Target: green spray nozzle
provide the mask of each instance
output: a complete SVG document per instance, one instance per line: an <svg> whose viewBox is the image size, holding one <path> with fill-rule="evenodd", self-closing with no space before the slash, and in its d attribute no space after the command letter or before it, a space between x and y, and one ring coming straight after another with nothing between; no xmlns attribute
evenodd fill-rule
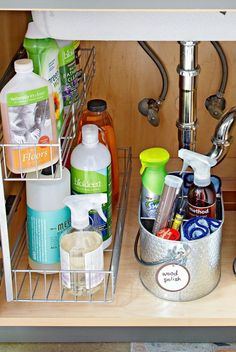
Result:
<svg viewBox="0 0 236 352"><path fill-rule="evenodd" d="M165 165L168 161L170 156L168 152L168 151L163 148L155 147L157 148L150 148L145 150L140 153L140 160L142 165L140 171L141 176L145 170L146 167L153 167L160 168L165 166Z"/></svg>
<svg viewBox="0 0 236 352"><path fill-rule="evenodd" d="M71 212L71 224L73 228L77 229L81 229L86 228L89 224L89 210L96 210L101 218L102 218L106 223L107 219L102 209L102 205L107 202L107 193L97 193L95 194L81 194L69 196L64 199L64 204L70 208Z"/></svg>
<svg viewBox="0 0 236 352"><path fill-rule="evenodd" d="M178 156L182 159L183 159L183 166L181 171L181 175L189 166L193 169L194 173L194 184L204 187L209 185L211 182L210 175L210 171L211 167L216 165L217 161L216 159L185 149L181 148L178 152Z"/></svg>

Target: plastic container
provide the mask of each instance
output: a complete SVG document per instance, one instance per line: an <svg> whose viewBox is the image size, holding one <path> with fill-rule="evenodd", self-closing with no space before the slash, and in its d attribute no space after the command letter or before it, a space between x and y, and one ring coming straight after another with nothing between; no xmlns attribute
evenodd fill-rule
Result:
<svg viewBox="0 0 236 352"><path fill-rule="evenodd" d="M70 172L65 168L62 169L62 179L56 179L52 181L52 175L53 169L50 167L43 170L39 175L39 182L34 180L30 181L30 178L36 178L35 172L27 175L26 188L27 210L27 227L29 262L31 269L38 270L55 270L60 269L60 238L63 232L71 226L70 222L71 216L69 208L64 205L64 198L70 195Z"/></svg>
<svg viewBox="0 0 236 352"><path fill-rule="evenodd" d="M102 232L104 244L104 249L110 245L112 240L112 189L111 166L111 156L109 151L103 144L99 143L98 136L98 127L95 125L88 124L82 127L82 143L77 146L73 151L71 155L71 174L72 180L71 185L73 194L86 194L103 193L107 194L107 201L102 208L107 219L107 223L102 219L96 211L91 211L89 212L91 224L96 228Z"/></svg>
<svg viewBox="0 0 236 352"><path fill-rule="evenodd" d="M182 171L184 171L189 165L194 171L194 178L193 183L190 188L188 193L187 216L189 218L197 216L203 216L213 218L215 218L216 214L216 193L213 185L211 181L210 172L211 167L216 165L217 162L216 159L208 157L192 151L184 149L180 149L178 153L179 157L184 160Z"/></svg>
<svg viewBox="0 0 236 352"><path fill-rule="evenodd" d="M6 153L6 160L7 166L12 172L17 174L39 170L58 162L58 147L54 146L50 147L50 144L57 144L57 136L52 84L50 83L33 72L33 65L32 60L28 59L15 60L15 68L16 74L6 85L2 90L0 95L2 122L3 127L4 143L13 145L5 147Z"/></svg>
<svg viewBox="0 0 236 352"><path fill-rule="evenodd" d="M64 111L62 94L61 87L61 82L59 70L58 56L59 50L56 40L49 38L45 37L38 29L34 22L30 22L25 36L24 42L24 46L27 51L28 57L33 60L34 72L47 80L52 84L53 88L53 94L55 110L57 129L59 136L63 123L63 119Z"/></svg>
<svg viewBox="0 0 236 352"><path fill-rule="evenodd" d="M142 181L141 204L141 212L143 217L151 218L155 219L161 195L163 190L165 177L167 175L166 168L166 164L169 159L169 153L165 149L161 148L152 148L144 150L140 154L140 159L142 166L140 173L142 176Z"/></svg>
<svg viewBox="0 0 236 352"><path fill-rule="evenodd" d="M62 88L62 92L64 108L65 113L67 114L70 108L71 102L77 102L79 98L78 95L78 79L76 65L74 47L72 41L56 40L59 47L59 69L61 81Z"/></svg>
<svg viewBox="0 0 236 352"><path fill-rule="evenodd" d="M181 178L174 175L167 175L165 178L164 184L164 188L157 211L157 213L153 228L153 234L155 235L162 229L168 227L170 219L171 220L172 219L173 209L178 195L183 182Z"/></svg>
<svg viewBox="0 0 236 352"><path fill-rule="evenodd" d="M76 296L91 294L95 293L100 288L104 278L103 272L104 268L103 241L102 235L99 231L89 224L89 210L96 209L105 222L106 218L102 210L102 204L107 202L107 195L103 193L97 194L75 195L64 198L64 204L67 205L71 210L71 222L72 228L63 235L60 242L61 270L70 270L70 272L62 272L62 284L69 292ZM73 272L74 269L78 272Z"/></svg>
<svg viewBox="0 0 236 352"><path fill-rule="evenodd" d="M146 289L159 298L172 301L188 301L198 299L210 293L217 285L220 279L221 269L220 263L221 257L221 247L222 231L224 219L224 211L220 188L217 194L217 218L222 221L220 227L210 235L193 241L177 241L160 238L152 234L153 220L141 218L139 211L139 219L140 229L135 242L135 255L140 264L139 276L142 283ZM220 180L214 176L214 180L217 184L217 188L219 188ZM140 243L140 255L138 252L138 240ZM185 186L188 180L184 179Z"/></svg>
<svg viewBox="0 0 236 352"><path fill-rule="evenodd" d="M112 118L107 110L107 104L105 100L99 99L94 99L87 102L87 109L83 114L79 122L78 133L78 145L82 140L82 126L89 124L96 124L100 128L99 135L99 141L104 144L108 147L111 154L112 166L112 193L113 205L118 201L119 193L119 172L118 157L117 150L116 141Z"/></svg>

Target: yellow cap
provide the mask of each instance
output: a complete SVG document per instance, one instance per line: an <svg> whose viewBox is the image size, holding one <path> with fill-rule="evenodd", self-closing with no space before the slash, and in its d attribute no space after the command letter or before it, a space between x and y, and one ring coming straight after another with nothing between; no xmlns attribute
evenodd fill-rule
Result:
<svg viewBox="0 0 236 352"><path fill-rule="evenodd" d="M170 156L167 150L163 148L159 148L155 147L157 148L150 148L145 150L140 153L140 159L142 166L140 170L140 171L141 176L146 167L160 167L164 165L169 160Z"/></svg>

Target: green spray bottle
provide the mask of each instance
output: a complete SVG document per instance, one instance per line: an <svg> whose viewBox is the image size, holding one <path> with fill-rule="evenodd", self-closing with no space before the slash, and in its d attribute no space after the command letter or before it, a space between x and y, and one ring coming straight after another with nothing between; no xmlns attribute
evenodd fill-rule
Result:
<svg viewBox="0 0 236 352"><path fill-rule="evenodd" d="M55 111L57 130L59 136L63 124L64 118L63 119L64 111L61 83L60 75L59 70L59 64L58 57L59 49L56 40L51 38L47 38L41 33L37 27L34 22L29 22L27 31L25 35L24 44L23 44L27 52L28 56L33 62L34 72L47 80L52 84L53 88L53 94Z"/></svg>
<svg viewBox="0 0 236 352"><path fill-rule="evenodd" d="M167 175L166 168L165 168L170 156L169 155L168 151L163 148L152 148L144 150L140 154L140 159L142 166L140 170L140 173L142 177L141 207L141 216L148 218L154 218L155 219L160 199L163 189L165 176Z"/></svg>

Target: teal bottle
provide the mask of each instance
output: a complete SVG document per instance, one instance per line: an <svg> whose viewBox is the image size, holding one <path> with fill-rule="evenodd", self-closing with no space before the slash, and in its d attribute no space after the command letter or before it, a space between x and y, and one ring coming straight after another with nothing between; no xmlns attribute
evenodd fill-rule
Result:
<svg viewBox="0 0 236 352"><path fill-rule="evenodd" d="M142 166L140 170L140 173L142 177L141 207L141 216L147 218L151 218L155 219L156 217L157 210L164 185L164 180L167 173L166 169L166 165L170 157L168 151L163 148L152 148L144 150L140 154L140 159Z"/></svg>

